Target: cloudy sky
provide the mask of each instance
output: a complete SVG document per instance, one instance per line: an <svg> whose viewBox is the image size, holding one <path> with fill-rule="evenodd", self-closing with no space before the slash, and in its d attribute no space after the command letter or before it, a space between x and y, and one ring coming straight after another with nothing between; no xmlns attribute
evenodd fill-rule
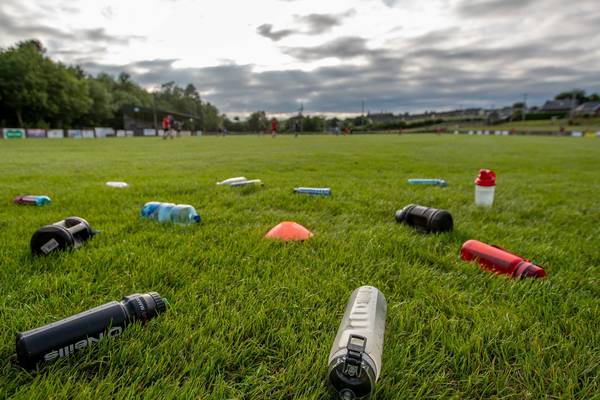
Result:
<svg viewBox="0 0 600 400"><path fill-rule="evenodd" d="M80 64L90 73L127 71L142 85L152 89L171 79L182 85L192 82L204 97L232 116L263 108L270 113L292 113L303 103L306 112L341 113L360 113L362 100L367 110L400 112L509 105L528 94L529 104L538 104L557 93L577 87L591 92L600 91L600 0L363 0L217 0L1 0L0 5L0 46L5 47L26 38L38 38L44 43L50 56L69 64Z"/></svg>

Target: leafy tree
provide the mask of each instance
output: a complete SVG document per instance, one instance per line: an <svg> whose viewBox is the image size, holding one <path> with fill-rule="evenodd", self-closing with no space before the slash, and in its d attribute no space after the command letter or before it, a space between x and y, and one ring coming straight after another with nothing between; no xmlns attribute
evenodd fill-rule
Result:
<svg viewBox="0 0 600 400"><path fill-rule="evenodd" d="M556 100L563 100L574 99L579 103L585 102L587 99L585 90L579 89L573 89L575 90L560 93L556 96L555 97Z"/></svg>
<svg viewBox="0 0 600 400"><path fill-rule="evenodd" d="M87 119L83 125L107 125L107 122L113 120L115 111L113 103L113 98L110 86L106 82L101 79L89 79L88 82L89 92L89 96L92 101L92 106L89 112Z"/></svg>
<svg viewBox="0 0 600 400"><path fill-rule="evenodd" d="M48 66L43 54L43 48L39 42L32 40L19 43L15 46L1 53L0 60L0 117L10 124L15 123L20 127L24 127L26 121L44 120L41 117L47 106L48 98L47 82L44 75L44 71Z"/></svg>
<svg viewBox="0 0 600 400"><path fill-rule="evenodd" d="M325 120L324 118L319 116L314 116L312 117L308 115L303 118L302 125L303 130L309 132L318 132L323 131L323 128L325 124Z"/></svg>
<svg viewBox="0 0 600 400"><path fill-rule="evenodd" d="M221 124L221 117L217 108L208 101L203 108L203 112L202 116L203 120L203 125L204 130L215 131L219 129Z"/></svg>
<svg viewBox="0 0 600 400"><path fill-rule="evenodd" d="M594 102L600 102L600 94L596 93L594 93L587 97L587 101Z"/></svg>
<svg viewBox="0 0 600 400"><path fill-rule="evenodd" d="M92 101L89 96L87 82L78 78L75 72L59 64L50 63L45 70L45 79L48 85L48 97L46 113L48 120L52 126L70 128L74 122L80 121L82 117L90 111L92 105Z"/></svg>
<svg viewBox="0 0 600 400"><path fill-rule="evenodd" d="M249 116L247 123L249 130L255 132L259 132L263 131L267 128L268 124L268 119L267 119L265 111L256 111Z"/></svg>
<svg viewBox="0 0 600 400"><path fill-rule="evenodd" d="M203 129L214 130L223 126L224 118L213 104L203 102L197 88L191 83L182 88L174 82L166 82L157 93L151 93L133 81L131 75L125 70L115 78L103 72L96 77L88 76L80 66L67 66L54 62L45 56L45 50L41 42L34 40L27 40L7 49L0 49L0 121L3 125L25 127L31 126L66 127L104 125L119 127L122 123L122 110L124 106L137 106L160 109L169 112L186 114L193 117L182 120L185 129ZM247 125L237 122L237 129L247 129Z"/></svg>

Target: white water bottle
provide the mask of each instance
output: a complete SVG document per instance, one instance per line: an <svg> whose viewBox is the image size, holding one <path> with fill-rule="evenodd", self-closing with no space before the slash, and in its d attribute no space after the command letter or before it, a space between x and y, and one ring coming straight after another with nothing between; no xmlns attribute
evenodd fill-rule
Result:
<svg viewBox="0 0 600 400"><path fill-rule="evenodd" d="M129 184L125 182L113 181L108 181L107 183L106 181L106 186L116 188L128 188L129 186Z"/></svg>
<svg viewBox="0 0 600 400"><path fill-rule="evenodd" d="M230 185L234 183L247 181L247 178L245 177L233 177L235 178L231 178L215 183L220 186L225 185Z"/></svg>
<svg viewBox="0 0 600 400"><path fill-rule="evenodd" d="M481 169L478 176L475 181L475 204L483 206L492 206L494 198L496 182L496 174L494 171L486 169Z"/></svg>

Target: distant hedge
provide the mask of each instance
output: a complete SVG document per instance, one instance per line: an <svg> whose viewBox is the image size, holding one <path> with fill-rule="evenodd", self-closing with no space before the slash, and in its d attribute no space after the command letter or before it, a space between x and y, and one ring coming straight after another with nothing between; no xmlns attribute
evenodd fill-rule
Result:
<svg viewBox="0 0 600 400"><path fill-rule="evenodd" d="M565 118L567 116L568 112L541 112L537 113L527 113L525 117L526 120L547 120L551 119L555 116L558 120L559 119Z"/></svg>
<svg viewBox="0 0 600 400"><path fill-rule="evenodd" d="M442 119L434 119L430 120L423 120L414 122L398 121L390 122L388 123L378 124L373 127L376 130L402 129L407 129L416 128L434 125L440 124L446 121Z"/></svg>

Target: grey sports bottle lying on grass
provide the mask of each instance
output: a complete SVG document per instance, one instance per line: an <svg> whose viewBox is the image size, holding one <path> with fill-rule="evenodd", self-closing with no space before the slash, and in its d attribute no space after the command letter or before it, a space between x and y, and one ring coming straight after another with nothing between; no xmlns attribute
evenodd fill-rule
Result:
<svg viewBox="0 0 600 400"><path fill-rule="evenodd" d="M369 399L374 391L375 384L380 374L382 365L381 363L384 337L387 303L384 296L377 288L370 286L361 286L353 292L347 304L344 316L339 328L329 356L328 367L329 384L337 399L348 400Z"/></svg>

